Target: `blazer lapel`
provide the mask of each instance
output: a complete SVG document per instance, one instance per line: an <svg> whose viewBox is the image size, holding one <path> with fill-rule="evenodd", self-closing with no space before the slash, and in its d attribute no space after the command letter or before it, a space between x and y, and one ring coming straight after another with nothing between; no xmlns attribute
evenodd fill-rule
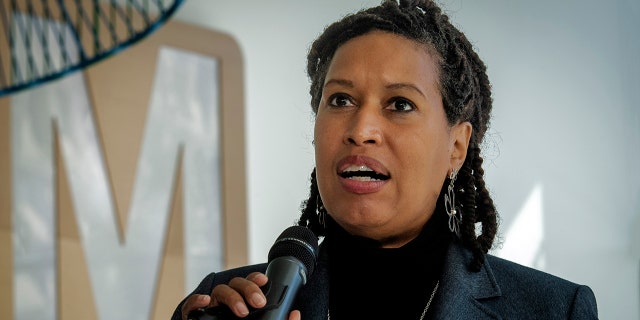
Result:
<svg viewBox="0 0 640 320"><path fill-rule="evenodd" d="M501 296L501 292L499 287L496 282L489 264L486 261L479 272L473 272L468 269L468 264L471 258L471 253L465 249L458 243L454 242L450 246L445 264L443 277L440 282L440 287L434 303L434 311L435 319L501 319L501 317L490 309L483 305L479 300L493 298Z"/></svg>

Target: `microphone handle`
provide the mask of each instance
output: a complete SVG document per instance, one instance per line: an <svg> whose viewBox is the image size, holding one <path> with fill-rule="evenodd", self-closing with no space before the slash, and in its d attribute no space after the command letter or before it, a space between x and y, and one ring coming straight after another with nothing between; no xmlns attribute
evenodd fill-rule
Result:
<svg viewBox="0 0 640 320"><path fill-rule="evenodd" d="M287 320L299 289L307 283L307 273L306 268L302 262L295 258L290 256L284 256L273 259L269 264L266 271L266 275L270 280L265 294L267 298L267 306L263 307L264 313L257 319L264 320Z"/></svg>
<svg viewBox="0 0 640 320"><path fill-rule="evenodd" d="M267 267L266 274L269 279L268 283L260 288L266 296L267 303L263 308L257 309L249 307L250 312L248 316L243 318L236 317L227 306L223 306L194 310L189 313L188 320L229 320L233 319L256 320L287 320L298 290L306 283L307 279L306 267L297 259L290 256L284 256L273 259Z"/></svg>

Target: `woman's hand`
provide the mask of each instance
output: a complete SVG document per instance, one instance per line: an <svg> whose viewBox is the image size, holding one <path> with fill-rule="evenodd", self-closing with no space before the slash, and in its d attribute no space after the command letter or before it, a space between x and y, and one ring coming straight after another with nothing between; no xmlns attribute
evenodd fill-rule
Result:
<svg viewBox="0 0 640 320"><path fill-rule="evenodd" d="M189 296L183 304L181 310L182 320L187 320L188 314L192 311L200 308L204 308L208 306L211 300L211 296L195 294L190 296Z"/></svg>
<svg viewBox="0 0 640 320"><path fill-rule="evenodd" d="M203 295L193 295L188 298L183 305L182 310L182 319L187 320L188 313L199 308L210 307L214 307L224 305L228 306L235 315L242 318L249 314L247 303L254 308L261 308L265 306L266 302L266 298L260 287L266 284L269 279L262 273L257 272L249 274L246 278L234 277L227 285L217 285L212 291L211 296ZM289 320L301 320L300 312L294 309L289 316Z"/></svg>
<svg viewBox="0 0 640 320"><path fill-rule="evenodd" d="M296 310L294 310L290 313L289 318L289 320L301 320L301 315L300 311Z"/></svg>
<svg viewBox="0 0 640 320"><path fill-rule="evenodd" d="M246 317L249 313L247 303L254 308L260 308L265 306L266 302L266 298L260 287L266 284L268 279L264 274L256 272L250 274L245 278L236 277L231 280L228 285L219 285L214 288L211 294L211 299L210 306L213 307L221 305L227 305L237 317Z"/></svg>

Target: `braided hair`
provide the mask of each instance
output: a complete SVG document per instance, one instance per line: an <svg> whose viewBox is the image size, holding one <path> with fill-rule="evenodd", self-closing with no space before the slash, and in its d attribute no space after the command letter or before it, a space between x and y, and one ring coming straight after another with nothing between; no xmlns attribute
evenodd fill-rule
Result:
<svg viewBox="0 0 640 320"><path fill-rule="evenodd" d="M317 114L322 93L322 89L329 65L337 48L349 40L374 30L386 31L413 40L426 46L429 52L439 65L439 88L448 122L452 125L467 121L471 123L473 130L470 139L466 158L456 180L455 190L461 207L463 216L460 228L460 241L474 254L469 268L478 271L484 261L484 256L491 247L497 231L497 213L491 197L485 185L480 146L489 123L492 105L491 88L485 66L463 33L452 25L449 19L432 0L384 0L381 5L352 14L328 26L312 45L307 58L307 72L311 82L310 89L312 111ZM302 203L302 213L297 225L309 227L317 236L325 236L326 229L318 219L327 214L319 194L314 168L311 177L310 197ZM442 190L446 190L450 180L446 178ZM481 229L480 235L476 235L476 223ZM443 201L444 191L438 201Z"/></svg>

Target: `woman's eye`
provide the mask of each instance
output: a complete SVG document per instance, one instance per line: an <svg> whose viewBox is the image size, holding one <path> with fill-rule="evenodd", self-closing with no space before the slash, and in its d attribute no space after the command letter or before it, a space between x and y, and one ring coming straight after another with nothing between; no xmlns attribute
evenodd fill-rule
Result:
<svg viewBox="0 0 640 320"><path fill-rule="evenodd" d="M390 101L390 104L388 108L393 110L394 111L407 112L412 111L416 109L415 105L410 101L406 99L402 98L395 98Z"/></svg>
<svg viewBox="0 0 640 320"><path fill-rule="evenodd" d="M330 106L339 107L345 107L352 106L354 105L351 99L348 95L342 94L335 94L329 98L329 104Z"/></svg>

